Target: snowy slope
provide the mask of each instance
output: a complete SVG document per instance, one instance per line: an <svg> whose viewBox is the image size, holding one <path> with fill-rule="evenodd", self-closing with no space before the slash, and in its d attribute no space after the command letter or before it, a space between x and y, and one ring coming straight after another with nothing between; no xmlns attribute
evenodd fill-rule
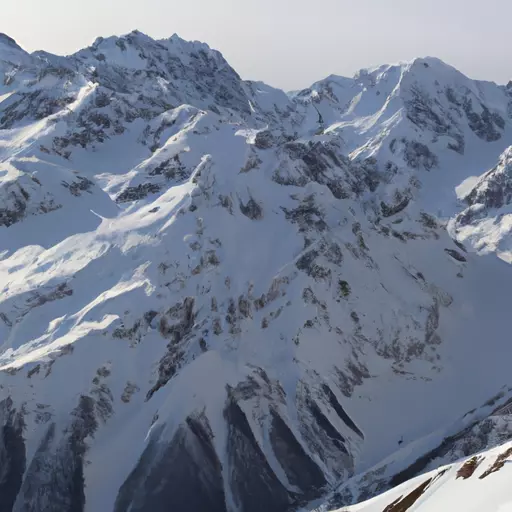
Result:
<svg viewBox="0 0 512 512"><path fill-rule="evenodd" d="M509 264L512 260L509 234L511 229L510 203L511 199L511 169L512 147L508 147L500 156L497 164L478 178L470 180L460 191L460 198L465 207L450 223L449 229L456 236L481 254L494 253Z"/></svg>
<svg viewBox="0 0 512 512"><path fill-rule="evenodd" d="M361 504L340 509L336 512L382 512L414 511L423 512L446 510L453 510L497 512L504 512L512 509L512 497L510 493L510 463L512 459L512 443L506 443L500 447L481 452L474 456L451 465L441 467L414 479L382 495Z"/></svg>
<svg viewBox="0 0 512 512"><path fill-rule="evenodd" d="M491 254L483 256L460 243L468 237L454 227L467 205L460 198L484 202L485 190L503 187L501 209L508 200L506 153L486 186L475 178L494 166L512 140L508 89L495 84L474 81L432 57L360 72L355 78L331 77L291 96L259 82L244 82L218 52L201 43L172 38L158 41L136 31L124 36L96 40L92 46L65 58L38 51L30 56L4 35L0 42L0 216L0 458L0 511L58 510L115 511L201 510L218 512L289 511L315 506L367 474L366 497L393 485L393 479L451 436L479 426L493 410L486 402L500 392L499 405L508 401L512 380L508 371L508 305L512 297L507 263ZM504 441L509 428L497 423L493 431ZM455 460L443 452L434 458L439 465ZM474 451L484 449L494 441L488 436ZM363 498L354 492L346 504Z"/></svg>
<svg viewBox="0 0 512 512"><path fill-rule="evenodd" d="M499 446L510 439L512 434L512 394L510 388L504 388L480 407L472 409L446 428L439 429L422 438L409 440L404 439L396 452L381 461L372 468L352 477L343 483L315 510L323 512L363 501L425 473L442 466L487 449Z"/></svg>

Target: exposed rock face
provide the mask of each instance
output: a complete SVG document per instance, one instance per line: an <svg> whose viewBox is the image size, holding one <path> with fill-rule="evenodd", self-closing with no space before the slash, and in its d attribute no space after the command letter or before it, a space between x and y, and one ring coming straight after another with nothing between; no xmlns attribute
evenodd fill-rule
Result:
<svg viewBox="0 0 512 512"><path fill-rule="evenodd" d="M14 39L3 33L0 33L0 42L16 49L22 50L21 49Z"/></svg>
<svg viewBox="0 0 512 512"><path fill-rule="evenodd" d="M488 208L500 208L510 203L512 196L512 148L508 148L501 156L498 165L482 176L479 181L466 197L467 203L471 206L478 204L482 204Z"/></svg>
<svg viewBox="0 0 512 512"><path fill-rule="evenodd" d="M273 136L271 132L267 130L257 132L254 144L259 149L269 149L274 145L275 141Z"/></svg>
<svg viewBox="0 0 512 512"><path fill-rule="evenodd" d="M116 197L116 202L120 203L131 202L145 198L149 195L158 193L160 190L160 186L156 184L149 183L141 184L134 187L129 187Z"/></svg>
<svg viewBox="0 0 512 512"><path fill-rule="evenodd" d="M302 499L311 500L320 496L327 483L323 474L319 467L306 453L284 420L273 410L271 410L271 421L270 440L277 458L284 470L291 485L307 491L306 496Z"/></svg>
<svg viewBox="0 0 512 512"><path fill-rule="evenodd" d="M34 512L51 508L56 511L63 511L83 512L85 503L84 460L87 447L85 441L88 436L93 436L98 426L95 416L94 400L87 396L81 396L77 407L72 412L70 424L62 439L58 439L55 422L50 424L25 474L20 493L13 510L27 512Z"/></svg>
<svg viewBox="0 0 512 512"><path fill-rule="evenodd" d="M227 427L225 468L219 460L214 445L214 438L206 417L201 414L190 416L177 430L170 442L164 441L161 430L156 430L135 468L120 489L116 502L115 510L163 510L171 504L179 511L192 504L199 510L231 510L232 506L242 510L261 510L262 503L270 510L295 510L297 506L319 497L325 491L327 483L320 467L303 446L300 435L291 431L287 423L275 408L270 409L268 432L271 447L274 451L277 462L285 475L285 483L278 475L274 466L269 464L268 454L263 451L257 439L259 435L254 429L244 411L243 403L276 392L282 394L282 390L273 387L261 371L262 381L253 377L233 390L229 389L223 415ZM343 445L345 441L323 415L317 405L310 401L311 413L317 422L315 435L320 433L322 437L317 438L308 432L307 444L314 447L334 441L343 455L349 453ZM358 435L362 435L349 417L343 411L331 391L326 388L327 398L335 403L341 419L354 429ZM226 502L225 489L230 489L234 503ZM343 468L348 462L339 459L338 465Z"/></svg>
<svg viewBox="0 0 512 512"><path fill-rule="evenodd" d="M462 239L471 236L471 244L479 250L483 249L488 245L496 247L500 242L500 237L496 238L492 232L488 233L482 230L480 226L485 225L489 218L493 219L493 225L498 231L507 232L508 214L507 208L512 199L512 147L508 147L500 156L497 165L486 172L479 178L471 189L464 197L464 202L469 206L459 213L451 224L451 228L456 235Z"/></svg>
<svg viewBox="0 0 512 512"><path fill-rule="evenodd" d="M0 426L1 430L0 445L0 459L1 463L0 476L0 510L11 510L21 487L26 465L26 450L23 435L24 422L23 421L23 414L14 409L12 400L8 398L0 402Z"/></svg>
<svg viewBox="0 0 512 512"><path fill-rule="evenodd" d="M437 166L438 164L438 160L435 154L433 154L429 147L422 143L415 141L410 141L402 137L399 142L395 139L391 142L390 147L392 153L400 152L403 153L403 157L408 166L414 169L424 169L428 171Z"/></svg>
<svg viewBox="0 0 512 512"><path fill-rule="evenodd" d="M155 433L132 472L120 489L116 501L114 511L121 512L130 510L137 511L153 510L156 512L168 510L185 510L191 507L195 510L210 510L214 512L223 512L227 510L224 489L222 467L213 445L213 436L206 418L200 415L195 417L188 417L185 423L178 430L168 445L158 440L159 435Z"/></svg>
<svg viewBox="0 0 512 512"><path fill-rule="evenodd" d="M237 508L253 512L257 511L262 506L271 511L285 510L292 509L293 499L273 472L259 446L250 427L247 419L237 403L229 402L225 411L225 417L228 424L228 462L231 467L236 467L237 471L233 475L230 482ZM252 499L252 496L257 496L257 500Z"/></svg>
<svg viewBox="0 0 512 512"><path fill-rule="evenodd" d="M4 196L3 206L0 210L0 226L8 227L20 221L28 215L32 215L43 214L61 207L50 194L47 195L38 201L31 200L31 193L33 188L42 188L37 182L33 182L32 187L28 190L20 183L22 180L8 183L0 189L0 194Z"/></svg>

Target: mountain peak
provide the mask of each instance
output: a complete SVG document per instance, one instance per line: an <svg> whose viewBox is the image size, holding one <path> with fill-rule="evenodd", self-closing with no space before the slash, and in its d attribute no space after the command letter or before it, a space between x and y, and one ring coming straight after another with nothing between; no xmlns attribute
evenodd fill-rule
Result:
<svg viewBox="0 0 512 512"><path fill-rule="evenodd" d="M12 48L18 49L23 51L22 49L13 38L4 33L0 33L0 44L2 44L8 46Z"/></svg>
<svg viewBox="0 0 512 512"><path fill-rule="evenodd" d="M393 63L384 64L363 68L356 73L354 78L357 80L367 76L376 77L382 76L384 74L397 73L423 72L433 74L443 74L453 72L461 74L457 69L436 57L425 56L427 57L416 57L410 60L400 61Z"/></svg>
<svg viewBox="0 0 512 512"><path fill-rule="evenodd" d="M122 48L124 42L125 43L131 44L135 43L139 44L144 43L155 43L156 41L150 36L134 28L131 32L117 36L118 35L114 35L106 37L101 36L97 37L89 48L98 49L107 47L113 45L117 45ZM79 50L78 54L79 53L85 50Z"/></svg>
<svg viewBox="0 0 512 512"><path fill-rule="evenodd" d="M168 60L168 53L182 60L185 65L189 65L189 56L201 51L205 52L219 63L224 60L219 52L211 49L207 44L196 41L187 41L175 34L168 38L156 39L136 29L120 36L98 37L92 45L75 53L74 56L86 61L92 57L94 60L133 69L141 69L146 68L149 62L157 61L162 64Z"/></svg>
<svg viewBox="0 0 512 512"><path fill-rule="evenodd" d="M30 59L29 55L24 49L20 47L14 39L4 33L0 33L0 62L8 63L9 65L13 65L16 67L22 64L27 64Z"/></svg>

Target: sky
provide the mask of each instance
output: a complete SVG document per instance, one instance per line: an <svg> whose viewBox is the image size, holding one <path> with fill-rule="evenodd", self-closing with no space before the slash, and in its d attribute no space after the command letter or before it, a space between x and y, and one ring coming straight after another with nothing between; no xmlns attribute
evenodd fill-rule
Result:
<svg viewBox="0 0 512 512"><path fill-rule="evenodd" d="M28 51L42 49L58 54L68 54L92 43L97 36L121 35L137 29L155 38L166 38L175 33L185 39L202 41L219 50L243 78L264 81L274 86L289 90L304 88L330 74L351 76L361 68L426 56L439 57L471 77L506 83L512 78L512 47L509 40L512 0L367 0L260 0L249 2L242 0L22 0L0 0L0 31L9 35Z"/></svg>

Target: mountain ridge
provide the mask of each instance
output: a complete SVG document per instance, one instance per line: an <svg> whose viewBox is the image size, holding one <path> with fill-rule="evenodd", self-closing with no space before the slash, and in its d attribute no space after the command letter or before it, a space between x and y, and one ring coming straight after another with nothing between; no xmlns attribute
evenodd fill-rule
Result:
<svg viewBox="0 0 512 512"><path fill-rule="evenodd" d="M92 46L64 58L36 52L14 64L0 58L0 286L0 421L4 430L0 441L2 510L79 510L213 510L221 512L288 511L310 508L362 473L369 481L366 498L393 485L393 479L419 459L475 421L465 439L479 438L489 407L481 405L501 391L500 404L508 399L506 326L511 292L506 285L506 250L479 251L479 232L499 215L501 244L507 243L508 181L501 179L512 140L511 100L507 88L470 79L436 59L418 59L402 66L386 66L342 80L325 79L292 96L259 82L243 81L215 49L174 38L156 41L137 31L123 36L96 40ZM508 423L485 423L503 441L508 435ZM442 454L442 464L455 460L449 450ZM409 452L405 463L400 454L403 440ZM341 506L363 498L353 493ZM396 459L382 470L381 460ZM486 182L470 181L474 172Z"/></svg>

